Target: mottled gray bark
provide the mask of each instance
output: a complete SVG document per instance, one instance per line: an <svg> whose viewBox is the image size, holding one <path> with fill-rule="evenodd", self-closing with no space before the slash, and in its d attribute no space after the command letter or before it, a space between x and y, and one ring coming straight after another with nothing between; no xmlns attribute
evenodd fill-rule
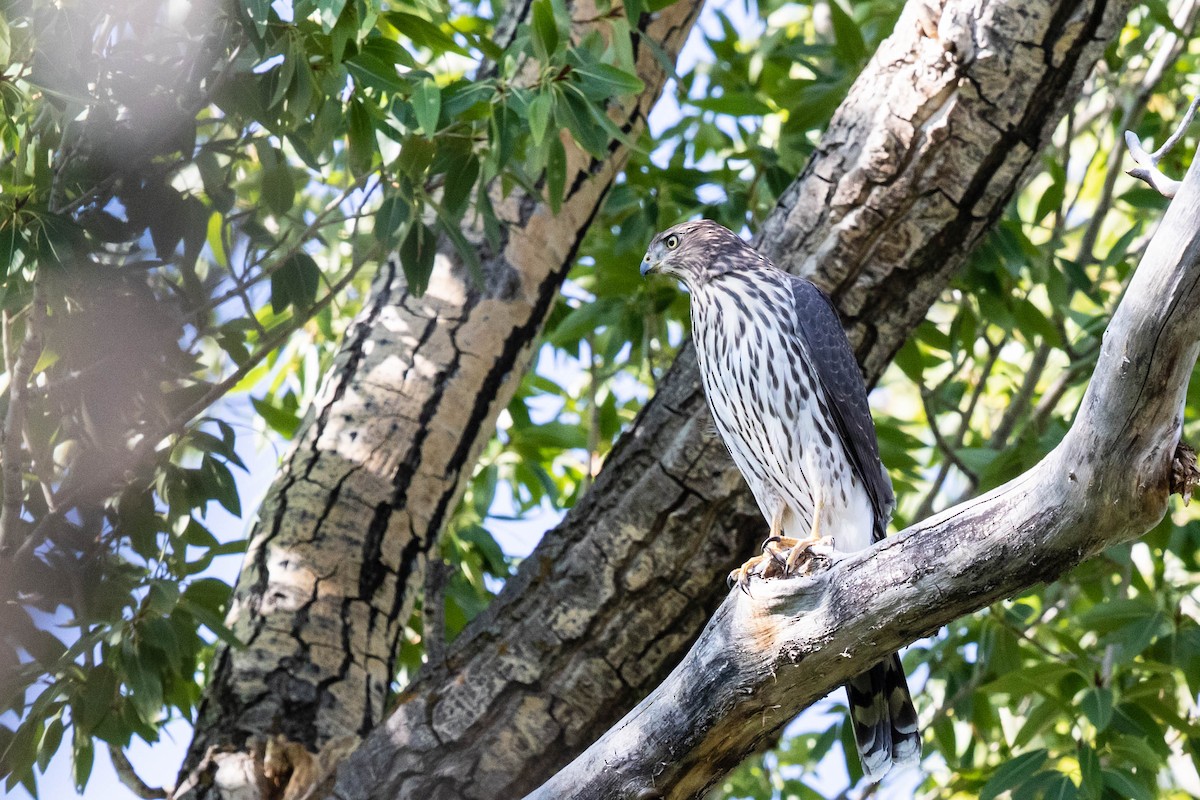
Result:
<svg viewBox="0 0 1200 800"><path fill-rule="evenodd" d="M426 294L414 297L395 262L383 263L364 311L351 330L316 402L262 507L235 592L228 624L246 647L220 649L176 797L302 798L382 717L399 637L422 581L426 562L476 460L529 363L534 343L585 233L629 151L615 142L603 161L588 156L563 133L568 153L566 196L558 214L522 191L493 201L503 224L501 252L479 246L485 281L481 288L453 258L440 254ZM636 138L667 77L647 38L669 59L677 54L699 10L700 0L685 0L639 22L633 48L645 93L609 108L615 123ZM568 2L576 37L596 29L609 36L608 20L591 0Z"/></svg>
<svg viewBox="0 0 1200 800"><path fill-rule="evenodd" d="M1101 355L1074 424L1057 448L1029 471L984 496L963 503L810 576L752 582L752 595L730 593L686 658L656 690L575 761L526 800L608 800L699 797L763 741L771 741L796 714L874 662L959 617L1042 582L1049 582L1107 547L1142 535L1165 516L1170 492L1191 488L1172 485L1176 457L1195 468L1194 452L1177 450L1188 386L1200 346L1200 196L1200 166L1195 162L1148 248L1106 332Z"/></svg>
<svg viewBox="0 0 1200 800"><path fill-rule="evenodd" d="M493 605L454 643L444 664L429 669L400 697L397 709L344 764L335 792L338 798L512 798L535 788L602 733L666 676L726 595L724 575L754 549L765 527L721 444L703 435L708 423L693 353L687 347L631 429L612 452L593 490L539 546ZM787 269L805 273L830 291L843 314L868 381L873 383L964 259L1000 214L1131 5L1129 0L948 0L935 25L910 7L854 86L810 163L763 227L759 249Z"/></svg>

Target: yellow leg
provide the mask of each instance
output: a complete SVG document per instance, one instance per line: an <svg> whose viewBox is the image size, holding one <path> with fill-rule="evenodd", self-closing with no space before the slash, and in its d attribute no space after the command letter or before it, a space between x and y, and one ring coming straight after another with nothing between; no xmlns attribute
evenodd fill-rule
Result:
<svg viewBox="0 0 1200 800"><path fill-rule="evenodd" d="M784 565L785 574L791 574L801 559L809 555L809 549L820 541L820 524L823 502L818 498L814 507L813 522L809 537L794 544L791 548Z"/></svg>
<svg viewBox="0 0 1200 800"><path fill-rule="evenodd" d="M784 547L778 546L785 541L794 541L780 535L782 529L787 508L781 504L779 508L774 512L770 521L770 534L763 546L763 553L748 560L740 567L732 571L727 578L727 582L731 587L736 586L749 594L749 586L750 578L758 569L758 574L764 574L770 567L772 562L776 562L781 566L785 561L783 554Z"/></svg>

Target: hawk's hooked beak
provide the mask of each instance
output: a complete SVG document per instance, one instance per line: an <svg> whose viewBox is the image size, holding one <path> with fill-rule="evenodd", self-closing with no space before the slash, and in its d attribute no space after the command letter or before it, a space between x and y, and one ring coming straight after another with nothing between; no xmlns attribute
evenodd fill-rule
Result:
<svg viewBox="0 0 1200 800"><path fill-rule="evenodd" d="M655 270L658 265L658 261L652 261L649 253L647 253L642 260L640 268L640 273L643 277L655 271Z"/></svg>

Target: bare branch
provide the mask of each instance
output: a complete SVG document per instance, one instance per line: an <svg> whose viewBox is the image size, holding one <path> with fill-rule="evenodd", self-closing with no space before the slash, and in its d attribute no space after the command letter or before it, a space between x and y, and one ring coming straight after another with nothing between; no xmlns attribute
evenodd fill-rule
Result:
<svg viewBox="0 0 1200 800"><path fill-rule="evenodd" d="M121 748L109 745L108 749L113 766L118 778L134 795L143 800L155 800L168 797L168 792L160 787L152 787L144 782L137 774L133 766Z"/></svg>
<svg viewBox="0 0 1200 800"><path fill-rule="evenodd" d="M752 583L753 597L732 591L686 658L665 682L581 756L529 798L696 797L766 738L775 734L798 712L883 656L961 616L1040 582L1050 581L1110 545L1138 537L1159 521L1167 510L1188 382L1200 350L1200 224L1200 168L1193 162L1177 199L1172 203L1109 326L1097 366L1075 422L1060 445L1031 470L986 495L956 507L810 576Z"/></svg>
<svg viewBox="0 0 1200 800"><path fill-rule="evenodd" d="M1181 187L1181 182L1170 178L1158 169L1159 162L1180 140L1194 117L1200 102L1200 95L1193 100L1174 132L1160 148L1152 153L1148 153L1143 147L1140 139L1133 131L1127 130L1125 134L1125 140L1131 156L1139 166L1126 172L1129 176L1146 182L1164 197L1174 198Z"/></svg>

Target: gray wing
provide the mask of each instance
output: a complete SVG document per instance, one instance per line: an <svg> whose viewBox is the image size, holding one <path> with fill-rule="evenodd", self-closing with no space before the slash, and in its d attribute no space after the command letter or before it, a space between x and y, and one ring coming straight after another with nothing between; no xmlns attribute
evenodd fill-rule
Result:
<svg viewBox="0 0 1200 800"><path fill-rule="evenodd" d="M875 429L869 408L863 377L847 339L838 313L825 293L806 279L792 276L793 292L798 330L829 405L828 412L834 423L852 465L866 489L875 513L874 541L882 539L895 502L891 483L880 461Z"/></svg>

